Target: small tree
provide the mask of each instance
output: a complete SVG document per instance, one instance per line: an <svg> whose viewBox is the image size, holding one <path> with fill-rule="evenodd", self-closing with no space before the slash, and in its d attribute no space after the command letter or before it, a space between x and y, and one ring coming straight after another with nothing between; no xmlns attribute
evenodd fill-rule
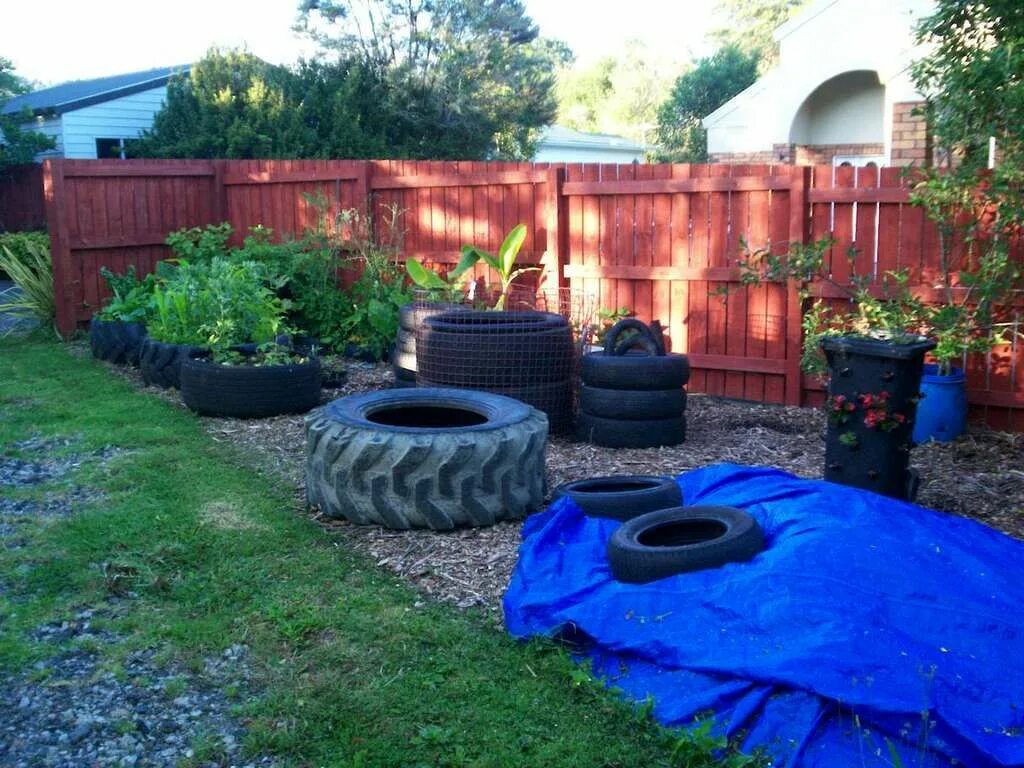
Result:
<svg viewBox="0 0 1024 768"><path fill-rule="evenodd" d="M33 162L38 153L55 148L55 144L53 139L31 128L30 123L33 118L32 110L26 109L10 114L0 114L0 175L9 166ZM29 91L31 86L26 80L15 73L12 62L0 56L0 108L13 97Z"/></svg>
<svg viewBox="0 0 1024 768"><path fill-rule="evenodd" d="M656 136L659 148L654 157L661 162L707 162L707 143L706 132L701 123L702 119L757 80L758 53L745 53L733 46L720 49L713 56L699 60L694 68L677 79L669 98L659 109Z"/></svg>
<svg viewBox="0 0 1024 768"><path fill-rule="evenodd" d="M931 334L940 342L934 354L945 369L966 353L982 351L1007 340L999 323L1021 275L1021 266L1010 257L1010 243L1019 238L1024 221L1024 6L1012 0L991 0L965 3L954 0L938 0L934 13L919 24L917 40L931 52L915 64L913 71L915 83L928 100L927 114L934 136L938 163L922 171L914 188L913 199L936 224L939 234L942 303L929 309ZM995 139L998 162L989 170L989 138Z"/></svg>

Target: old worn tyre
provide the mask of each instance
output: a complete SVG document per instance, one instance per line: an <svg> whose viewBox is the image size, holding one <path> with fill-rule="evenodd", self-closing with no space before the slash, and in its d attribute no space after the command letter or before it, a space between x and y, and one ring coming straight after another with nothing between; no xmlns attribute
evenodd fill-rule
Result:
<svg viewBox="0 0 1024 768"><path fill-rule="evenodd" d="M608 543L608 557L612 572L617 580L632 583L646 583L681 573L722 566L727 563L748 561L765 548L762 528L749 514L736 508L717 506L693 506L660 510L636 517L626 522L613 533Z"/></svg>
<svg viewBox="0 0 1024 768"><path fill-rule="evenodd" d="M580 412L577 423L577 436L582 440L599 446L615 448L646 448L677 445L685 441L686 431L685 417L681 415L670 418L637 420L608 419Z"/></svg>
<svg viewBox="0 0 1024 768"><path fill-rule="evenodd" d="M418 386L416 381L400 378L396 376L393 381L392 387L396 389L411 388L415 388Z"/></svg>
<svg viewBox="0 0 1024 768"><path fill-rule="evenodd" d="M106 321L95 317L90 321L89 338L90 348L94 358L119 365L138 365L142 344L146 336L145 326L140 323L129 323L117 321Z"/></svg>
<svg viewBox="0 0 1024 768"><path fill-rule="evenodd" d="M686 406L686 391L680 388L661 390L616 390L582 385L580 392L580 411L596 416L612 419L623 419L627 420L668 418L684 414Z"/></svg>
<svg viewBox="0 0 1024 768"><path fill-rule="evenodd" d="M464 305L451 303L413 303L401 307L399 317L400 328L414 334L419 330L426 318L445 313L454 312L469 311L469 307Z"/></svg>
<svg viewBox="0 0 1024 768"><path fill-rule="evenodd" d="M414 356L416 351L416 336L415 332L410 331L400 328L397 334L395 346L396 352L402 352L409 353Z"/></svg>
<svg viewBox="0 0 1024 768"><path fill-rule="evenodd" d="M145 338L140 353L139 368L145 384L165 388L180 388L180 372L183 361L192 355L201 352L201 348L185 345L169 344L157 341L151 338Z"/></svg>
<svg viewBox="0 0 1024 768"><path fill-rule="evenodd" d="M513 398L534 407L547 415L549 423L549 431L554 434L571 431L573 418L573 379L566 379L562 381L502 387L483 387L474 389ZM417 379L421 387L447 388L447 385L431 382L421 376Z"/></svg>
<svg viewBox="0 0 1024 768"><path fill-rule="evenodd" d="M305 413L319 404L321 388L321 369L319 359L314 357L307 362L272 366L222 365L211 362L203 356L193 356L183 361L181 369L181 394L186 406L201 415L241 418L259 418L294 413Z"/></svg>
<svg viewBox="0 0 1024 768"><path fill-rule="evenodd" d="M417 370L424 378L450 386L480 387L507 386L563 381L573 374L575 353L570 326L565 318L557 314L531 311L509 312L468 311L459 313L437 315L426 320L417 338Z"/></svg>
<svg viewBox="0 0 1024 768"><path fill-rule="evenodd" d="M612 355L621 355L640 344L645 344L639 340L644 339L650 343L645 345L650 355L665 355L663 343L655 334L648 325L635 318L624 318L616 323L605 335L605 354ZM628 334L624 339L623 334Z"/></svg>
<svg viewBox="0 0 1024 768"><path fill-rule="evenodd" d="M416 352L410 353L396 350L391 357L393 367L396 371L396 375L399 370L403 371L402 378L415 380L417 372Z"/></svg>
<svg viewBox="0 0 1024 768"><path fill-rule="evenodd" d="M682 491L674 478L662 476L619 475L593 478L562 484L555 489L553 498L569 497L588 516L601 517L625 521L652 511L680 506L683 502Z"/></svg>
<svg viewBox="0 0 1024 768"><path fill-rule="evenodd" d="M396 389L343 397L307 415L307 499L328 515L361 524L375 524L397 529L426 528L445 530L463 526L480 526L524 516L542 505L544 494L544 461L548 424L545 415L519 401L486 393L440 389Z"/></svg>
<svg viewBox="0 0 1024 768"><path fill-rule="evenodd" d="M688 358L684 355L674 353L661 356L630 355L616 356L599 353L583 355L581 363L581 375L583 382L589 386L620 390L648 390L677 389L683 387L689 381L690 369Z"/></svg>

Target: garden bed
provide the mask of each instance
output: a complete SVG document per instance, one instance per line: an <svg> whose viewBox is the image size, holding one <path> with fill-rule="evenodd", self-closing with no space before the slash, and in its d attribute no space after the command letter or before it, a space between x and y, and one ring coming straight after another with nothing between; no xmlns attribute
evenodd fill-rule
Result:
<svg viewBox="0 0 1024 768"><path fill-rule="evenodd" d="M774 406L692 395L688 402L688 441L676 447L652 449L607 449L556 437L549 440L547 466L549 490L559 483L605 474L630 473L677 473L718 462L774 466L808 478L820 478L824 459L824 414L818 409ZM496 614L518 552L520 523L442 533L422 530L400 531L358 526L320 516L317 521L429 596L465 607L480 606ZM923 506L976 519L1024 540L1024 474L1019 463L1024 451L1024 434L1004 433L973 425L967 434L951 444L932 444L915 449L911 464L921 472L922 483L917 502ZM203 419L203 424L214 440L239 446L260 471L276 473L295 485L296 494L303 494L304 457L303 416L285 416L261 420ZM390 386L391 374L388 366L354 362L346 364L349 376L343 388L323 391L324 402L346 395ZM135 380L141 386L137 373L126 369L111 369ZM180 403L177 393L152 390L156 394Z"/></svg>

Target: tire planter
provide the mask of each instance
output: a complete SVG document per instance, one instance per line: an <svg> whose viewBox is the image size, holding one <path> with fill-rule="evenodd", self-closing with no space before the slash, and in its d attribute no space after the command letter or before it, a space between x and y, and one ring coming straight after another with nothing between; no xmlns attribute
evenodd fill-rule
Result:
<svg viewBox="0 0 1024 768"><path fill-rule="evenodd" d="M118 321L108 321L93 317L90 323L89 336L90 347L94 358L119 365L138 365L142 344L146 337L146 329L142 323L129 323Z"/></svg>
<svg viewBox="0 0 1024 768"><path fill-rule="evenodd" d="M827 408L830 423L826 433L825 480L869 490L895 498L912 500L916 492L916 475L909 471L909 455L913 444L912 435L924 364L924 355L936 345L928 340L905 343L846 337L830 337L822 340L821 346L826 356L830 375ZM874 417L868 398L876 404L876 413L887 413L886 421L871 426L867 421Z"/></svg>
<svg viewBox="0 0 1024 768"><path fill-rule="evenodd" d="M375 524L397 529L420 528L447 530L457 527L490 525L504 519L521 518L541 505L544 497L544 459L548 428L546 416L521 402L487 393L418 388L381 391L341 398L306 416L307 499L328 515L361 524Z"/></svg>
<svg viewBox="0 0 1024 768"><path fill-rule="evenodd" d="M533 311L512 312L468 310L456 313L439 314L426 319L417 339L417 375L420 382L433 387L451 387L488 392L518 399L544 412L548 416L551 432L571 431L573 410L574 378L576 354L568 321L560 315Z"/></svg>
<svg viewBox="0 0 1024 768"><path fill-rule="evenodd" d="M240 418L259 418L294 413L304 413L319 405L322 378L319 358L312 358L308 362L273 366L222 365L209 361L205 353L190 357L182 362L180 379L182 398L188 408L201 415Z"/></svg>
<svg viewBox="0 0 1024 768"><path fill-rule="evenodd" d="M564 381L572 376L575 355L569 321L557 314L531 311L515 312L475 311L441 314L426 319L417 339L417 372L428 380L452 386L473 387L514 386L531 383Z"/></svg>
<svg viewBox="0 0 1024 768"><path fill-rule="evenodd" d="M202 348L189 345L168 344L146 337L140 350L139 367L145 385L155 386L163 388L180 388L180 374L182 363L191 356L203 352Z"/></svg>
<svg viewBox="0 0 1024 768"><path fill-rule="evenodd" d="M661 476L620 475L594 478L562 484L554 490L554 499L565 497L571 498L586 515L625 521L652 511L680 506L683 502L681 490L674 478Z"/></svg>
<svg viewBox="0 0 1024 768"><path fill-rule="evenodd" d="M643 322L634 318L626 318L617 322L605 335L604 352L608 355L620 355L631 349L641 346L651 355L665 355L664 339ZM631 333L626 338L622 338L623 333Z"/></svg>
<svg viewBox="0 0 1024 768"><path fill-rule="evenodd" d="M407 304L399 309L399 330L397 334L393 359L396 380L400 378L415 381L417 369L416 360L416 338L425 319L444 313L466 311L470 308L463 305L451 303L420 303Z"/></svg>
<svg viewBox="0 0 1024 768"><path fill-rule="evenodd" d="M912 436L915 443L924 443L929 441L946 442L952 441L966 430L968 407L964 372L954 367L948 375L940 375L938 365L925 363L920 387L922 398L918 405Z"/></svg>
<svg viewBox="0 0 1024 768"><path fill-rule="evenodd" d="M731 562L743 562L751 559L765 547L763 533L758 523L748 514L739 509L717 506L694 506L659 510L636 517L626 522L613 533L608 543L608 559L613 574L617 580L630 583L646 583L682 573L718 567Z"/></svg>

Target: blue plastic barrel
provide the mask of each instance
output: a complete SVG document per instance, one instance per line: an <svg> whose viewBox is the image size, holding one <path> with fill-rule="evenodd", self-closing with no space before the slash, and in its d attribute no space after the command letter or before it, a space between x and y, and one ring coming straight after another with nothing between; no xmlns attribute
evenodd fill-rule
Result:
<svg viewBox="0 0 1024 768"><path fill-rule="evenodd" d="M952 441L966 430L967 404L964 371L953 367L949 375L939 375L937 364L925 364L921 385L921 390L924 396L918 405L913 432L914 443L923 443L933 440L940 442Z"/></svg>

